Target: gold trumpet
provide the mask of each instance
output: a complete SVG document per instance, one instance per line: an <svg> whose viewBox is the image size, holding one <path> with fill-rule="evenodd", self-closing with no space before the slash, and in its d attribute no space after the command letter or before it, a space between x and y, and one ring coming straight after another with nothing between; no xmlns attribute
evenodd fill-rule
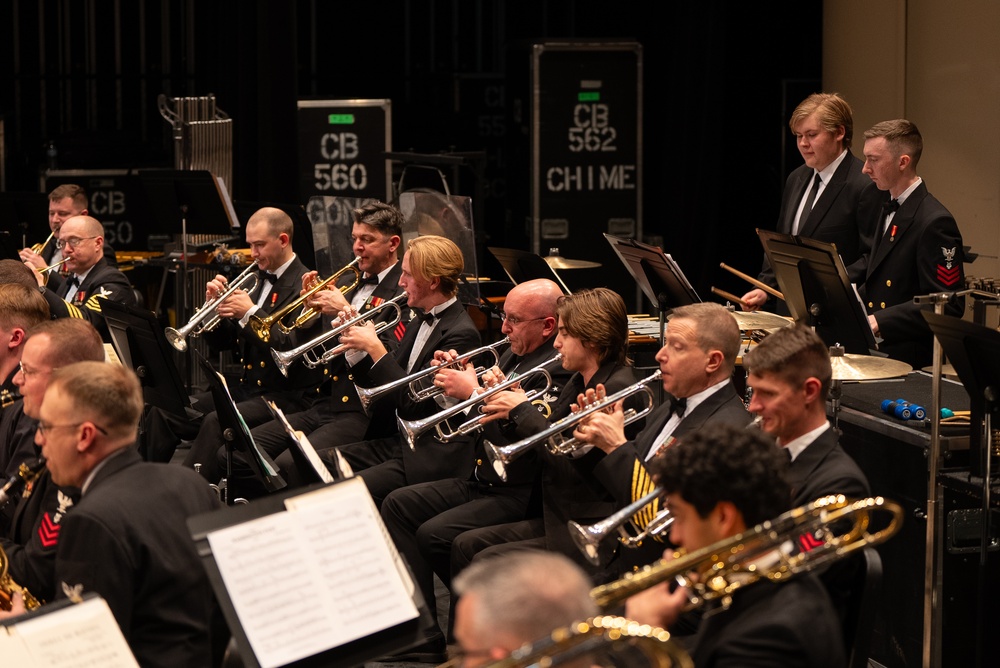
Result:
<svg viewBox="0 0 1000 668"><path fill-rule="evenodd" d="M522 440L505 446L496 446L488 440L484 441L484 447L496 473L506 481L506 466L524 453L543 443L552 454L568 454L586 445L574 438L566 438L561 433L574 427L595 412L605 411L621 400L637 394L642 395L646 403L642 410L628 409L624 411L625 424L627 425L646 416L653 409L654 401L653 391L647 386L660 382L662 373L657 369L653 374L634 384L595 402L580 411L569 415L553 423L546 429Z"/></svg>
<svg viewBox="0 0 1000 668"><path fill-rule="evenodd" d="M331 349L324 348L326 343L336 339L349 328L374 319L385 308L395 308L395 316L389 320L376 324L376 334L395 327L401 319L402 309L400 305L409 297L405 291L390 300L381 303L377 306L344 322L336 327L293 349L286 351L271 350L272 355L281 373L287 377L289 367L300 355L306 367L313 368L323 366L348 350L345 345L339 345Z"/></svg>
<svg viewBox="0 0 1000 668"><path fill-rule="evenodd" d="M305 309L290 323L286 325L282 321L292 312L304 305L306 301L319 291L327 289L330 284L335 284L346 272L353 272L355 276L354 281L348 285L340 288L341 293L346 293L355 288L360 283L361 273L356 266L361 259L357 256L353 261L328 278L322 281L316 281L309 289L293 302L263 318L256 315L251 316L248 322L250 327L260 340L266 342L270 341L270 331L272 326L277 326L282 333L287 334L297 328L305 326L317 313L316 309L310 307Z"/></svg>
<svg viewBox="0 0 1000 668"><path fill-rule="evenodd" d="M586 656L588 666L611 657L610 664L599 663L595 665L624 665L642 668L693 668L692 659L684 649L670 638L670 633L661 628L642 624L622 617L598 616L591 619L557 629L547 636L517 649L506 658L487 664L487 668L527 668L537 666L555 666ZM462 664L457 659L440 666L451 668Z"/></svg>
<svg viewBox="0 0 1000 668"><path fill-rule="evenodd" d="M613 582L595 587L590 594L600 609L608 609L624 603L626 599L655 585L674 579L690 590L690 605L697 607L707 601L719 599L724 607L729 605L733 593L740 588L761 580L779 581L839 559L867 546L880 544L898 532L902 524L903 510L899 504L879 496L851 501L840 495L831 495L794 509L742 533L690 553L674 552L674 559L663 559ZM810 533L822 543L807 552L796 551L797 538ZM885 527L873 533L868 530L874 513L888 513L890 517Z"/></svg>

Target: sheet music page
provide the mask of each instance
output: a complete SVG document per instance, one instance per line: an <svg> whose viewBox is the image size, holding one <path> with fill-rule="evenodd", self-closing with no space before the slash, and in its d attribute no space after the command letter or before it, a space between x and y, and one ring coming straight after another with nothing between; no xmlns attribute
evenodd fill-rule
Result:
<svg viewBox="0 0 1000 668"><path fill-rule="evenodd" d="M285 501L287 510L210 533L207 538L235 609L255 655L263 668L283 665L327 650L417 617L417 609L396 564L394 549L363 481L357 478ZM281 588L268 586L280 572Z"/></svg>
<svg viewBox="0 0 1000 668"><path fill-rule="evenodd" d="M6 653L8 641L0 642L4 665L55 668L138 668L138 664L131 652L106 602L100 597L88 599L78 604L70 605L50 613L34 617L11 628L12 635L20 638L30 658L26 663L16 661Z"/></svg>
<svg viewBox="0 0 1000 668"><path fill-rule="evenodd" d="M272 401L266 402L272 413L281 423L297 447L302 451L322 482L327 483L334 483L334 478L318 455L314 447L303 432L295 430L287 419L283 411ZM337 450L338 462L341 456Z"/></svg>

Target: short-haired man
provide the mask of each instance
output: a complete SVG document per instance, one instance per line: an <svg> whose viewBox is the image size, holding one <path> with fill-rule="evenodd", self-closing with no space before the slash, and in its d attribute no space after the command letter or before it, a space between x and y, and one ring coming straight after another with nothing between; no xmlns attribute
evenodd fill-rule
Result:
<svg viewBox="0 0 1000 668"><path fill-rule="evenodd" d="M27 330L50 317L48 305L33 285L29 287L16 283L0 283L0 416L21 397L13 378L18 370ZM8 475L9 461L4 456L4 452L0 451L0 471Z"/></svg>
<svg viewBox="0 0 1000 668"><path fill-rule="evenodd" d="M66 259L65 269L69 272L62 285L42 289L54 318L69 317L88 320L97 328L106 342L110 342L110 335L101 308L102 300L111 300L131 306L137 305L130 283L121 271L109 265L103 254L104 229L100 221L88 216L76 216L64 221L57 244ZM45 285L44 275L36 272L39 287Z"/></svg>
<svg viewBox="0 0 1000 668"><path fill-rule="evenodd" d="M71 598L92 592L105 598L138 662L144 666L212 665L213 661L211 630L215 604L211 586L186 526L187 518L220 507L216 496L200 477L182 467L142 462L134 445L143 402L139 380L130 369L99 362L81 362L54 371L42 403L37 438L54 483L82 489L81 499L63 521L56 555L55 574L59 583L57 598Z"/></svg>
<svg viewBox="0 0 1000 668"><path fill-rule="evenodd" d="M395 207L379 202L371 202L353 211L354 221L352 232L353 248L360 277L358 286L344 294L338 289L319 290L306 302L306 306L322 311L324 317L323 329L340 325L339 314L347 308L364 315L403 292L399 284L401 268L397 255L402 232L403 216ZM348 355L340 355L328 366L330 377L330 399L317 402L309 409L286 416L292 427L308 436L315 447L326 448L359 441L364 437L370 421L362 408L348 363ZM288 451L289 438L283 426L275 420L253 428L252 435L256 444L273 458L290 485L302 484L303 478L294 459ZM409 321L409 311L405 304L401 306L400 325L384 331L379 337L389 350L396 349ZM392 321L397 311L388 307L382 309L373 319L376 325ZM240 456L234 464L233 478L246 477L248 469ZM303 289L307 289L318 276L314 271L303 276Z"/></svg>
<svg viewBox="0 0 1000 668"><path fill-rule="evenodd" d="M631 441L625 435L623 414L620 405L611 413L595 413L577 428L574 436L596 448L580 460L580 466L593 467L592 473L614 497L621 508L649 494L654 487L648 467L651 460L678 439L711 423L720 422L742 427L752 420L731 380L740 343L739 327L731 314L719 304L700 303L675 308L665 330L665 343L656 356L662 376L662 384L669 397L647 417L644 429ZM656 541L645 541L649 548L625 551L621 555L619 571L650 562L661 549ZM659 511L657 501L635 516L639 522L648 522ZM588 397L578 397L578 403L584 405Z"/></svg>
<svg viewBox="0 0 1000 668"><path fill-rule="evenodd" d="M814 93L801 102L792 113L788 123L804 162L788 176L783 192L777 228L778 232L835 243L846 265L852 263L871 247L873 222L863 213L868 210L862 203L862 195L869 183L862 171L862 162L851 153L853 130L853 116L851 106L837 93ZM763 290L753 289L741 298L748 310L756 310L766 303L768 296ZM774 288L778 286L773 270L765 256L759 279ZM774 309L787 314L782 303Z"/></svg>
<svg viewBox="0 0 1000 668"><path fill-rule="evenodd" d="M664 504L673 514L670 541L689 553L736 535L789 510L790 489L783 476L785 466L781 452L760 432L715 423L686 436L652 463L657 484L664 488ZM777 581L764 579L734 591L729 608L712 606L705 610L692 651L693 662L700 668L735 665L788 665L843 667L846 663L840 624L825 589L811 573ZM625 616L640 622L669 628L676 621L687 602L687 591L682 587L671 593L665 582L628 599Z"/></svg>
<svg viewBox="0 0 1000 668"><path fill-rule="evenodd" d="M580 568L563 555L538 551L526 551L509 555L505 559L474 563L455 578L455 595L459 596L454 626L458 657L463 658L462 667L469 668L486 665L507 657L511 652L528 643L538 640L552 631L592 617L597 614L597 609L590 596L591 582Z"/></svg>
<svg viewBox="0 0 1000 668"><path fill-rule="evenodd" d="M16 442L18 461L36 460L40 452L35 440L42 401L54 371L74 363L84 361L104 362L105 356L103 342L94 327L85 321L73 319L46 320L28 331L19 372L15 378L24 399L11 408L10 434ZM32 484L30 494L23 495L17 503L8 505L10 516L0 541L10 560L10 572L14 580L43 600L52 600L56 593L54 563L63 519L79 498L79 488L75 486L61 486L53 482L49 472L44 469ZM3 435L8 435L8 416L4 416Z"/></svg>
<svg viewBox="0 0 1000 668"><path fill-rule="evenodd" d="M933 307L914 304L913 297L930 293L953 292L964 288L964 256L962 236L952 214L930 194L916 170L922 151L922 137L916 126L907 119L880 122L865 132L865 172L873 182L869 189L877 194L876 201L882 205L877 217L875 241L871 251L848 268L849 277L855 282L869 313L869 322L876 336L882 338L879 349L892 357L919 368L931 363L933 336L919 311ZM960 318L964 312L964 297L952 297L944 308L947 314Z"/></svg>
<svg viewBox="0 0 1000 668"><path fill-rule="evenodd" d="M840 446L838 436L826 418L826 401L832 377L828 348L813 330L800 325L778 329L766 337L744 357L748 385L753 389L749 410L761 419L760 428L777 439L777 443L791 463L787 477L792 488L792 504L798 506L830 494L842 494L850 498L868 497L870 490L867 478L854 461ZM843 619L858 563L856 559L833 564L821 577Z"/></svg>
<svg viewBox="0 0 1000 668"><path fill-rule="evenodd" d="M13 283L17 283L37 291L37 282L34 272L25 264L12 259L2 259L0 262L0 284Z"/></svg>
<svg viewBox="0 0 1000 668"><path fill-rule="evenodd" d="M309 270L292 248L293 222L288 214L278 208L266 207L254 212L244 228L252 258L258 263L258 282L253 291L237 290L218 306L217 314L222 319L218 327L204 335L213 350L231 350L239 357L242 373L238 383L230 383L229 388L244 421L250 429L273 419L263 395L288 414L304 410L320 399L321 385L325 375L322 369L310 369L300 364L290 367L286 378L276 366L271 350L292 348L296 339L272 324L267 343L256 335L249 322L252 317L263 318L300 298L302 276ZM205 415L183 463L191 468L200 463L202 476L214 483L221 478L224 470L217 454L224 442L222 430L210 392L194 396L194 407ZM229 283L224 276L218 275L206 284L206 299L212 299L225 292Z"/></svg>
<svg viewBox="0 0 1000 668"><path fill-rule="evenodd" d="M340 338L340 343L352 350L365 353L352 367L352 374L359 386L376 387L388 384L429 366L436 350L456 350L467 352L480 346L479 333L463 305L456 297L464 260L458 246L448 239L426 234L409 241L401 265L400 286L408 293L407 304L415 313L395 351L391 352L376 334L373 323L348 328ZM396 428L396 412L405 419L426 417L439 411L441 407L432 399L414 402L405 389L384 394L374 404L366 440L338 448L351 467L363 477L378 507L391 491L410 484L445 478L465 477L471 469L472 438L460 438L445 444L426 436L413 450L405 445ZM320 455L330 463L333 449Z"/></svg>
<svg viewBox="0 0 1000 668"><path fill-rule="evenodd" d="M526 515L537 474L537 458L525 457L512 465L506 480L500 478L486 456L484 440L499 446L509 441L502 424L494 423L477 436L474 454L474 470L465 478L450 478L407 486L389 493L381 508L383 520L400 553L405 557L432 615L436 619L434 580L435 573L447 587L451 582L451 545L456 536L471 529L522 520ZM556 334L556 304L562 293L558 285L546 278L519 283L505 298L502 331L510 341L510 348L499 358L498 371L506 377L515 378L552 359L555 353L552 344ZM471 362L467 362L464 368L443 368L435 377L435 384L453 399L464 401L485 391ZM567 370L550 368L552 385L533 403L538 410L549 412L570 375ZM436 629L427 634L426 654L440 654L444 647L444 636ZM545 380L541 374L531 374L520 389L530 392L544 390ZM446 362L461 359L459 351L438 352L439 361ZM453 418L453 423L475 418L479 413L474 409L469 415Z"/></svg>

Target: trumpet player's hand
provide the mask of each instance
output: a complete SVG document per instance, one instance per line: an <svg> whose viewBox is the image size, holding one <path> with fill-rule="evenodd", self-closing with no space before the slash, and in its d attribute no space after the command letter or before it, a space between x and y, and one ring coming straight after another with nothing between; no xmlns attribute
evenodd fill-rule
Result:
<svg viewBox="0 0 1000 668"><path fill-rule="evenodd" d="M206 284L206 301L213 299L224 292L228 286L228 280L223 276L217 274L213 279Z"/></svg>
<svg viewBox="0 0 1000 668"><path fill-rule="evenodd" d="M346 300L339 289L324 289L315 293L304 302L306 306L317 310L328 316L336 316L341 313L346 309L350 307L350 303Z"/></svg>
<svg viewBox="0 0 1000 668"><path fill-rule="evenodd" d="M387 351L378 336L374 323L369 320L361 324L353 326L344 331L339 338L339 343L350 349L365 352L369 355L373 362L377 362Z"/></svg>
<svg viewBox="0 0 1000 668"><path fill-rule="evenodd" d="M609 454L627 442L624 429L623 401L619 401L612 405L609 412L599 411L591 414L577 426L572 436L582 442L595 446L606 454Z"/></svg>
<svg viewBox="0 0 1000 668"><path fill-rule="evenodd" d="M21 261L29 266L29 268L40 269L46 268L47 264L43 257L29 248L26 248L19 251L19 256Z"/></svg>
<svg viewBox="0 0 1000 668"><path fill-rule="evenodd" d="M743 310L751 312L759 310L767 302L767 294L762 290L758 288L755 288L744 295L741 299L744 303Z"/></svg>
<svg viewBox="0 0 1000 668"><path fill-rule="evenodd" d="M446 396L463 401L471 397L474 392L481 389L475 368L467 362L461 369L454 366L448 366L439 370L434 378L434 385L442 390ZM436 360L430 363L435 364Z"/></svg>
<svg viewBox="0 0 1000 668"><path fill-rule="evenodd" d="M220 317L225 318L232 318L238 320L242 319L251 309L257 306L246 291L238 289L225 299L219 307L217 312Z"/></svg>
<svg viewBox="0 0 1000 668"><path fill-rule="evenodd" d="M510 411L519 405L527 401L527 393L519 387L515 385L511 389L497 392L490 397L484 405L479 408L483 416L481 420L481 424L486 424L497 420L508 419Z"/></svg>

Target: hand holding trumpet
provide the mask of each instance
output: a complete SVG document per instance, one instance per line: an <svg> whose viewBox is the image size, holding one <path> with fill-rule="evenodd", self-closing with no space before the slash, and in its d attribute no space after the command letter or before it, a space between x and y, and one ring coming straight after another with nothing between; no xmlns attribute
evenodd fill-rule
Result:
<svg viewBox="0 0 1000 668"><path fill-rule="evenodd" d="M367 353L373 362L376 362L388 352L379 337L375 324L371 320L367 320L362 323L348 327L338 338L338 343L346 348ZM339 320L331 324L335 329L339 324L343 324L358 316L357 311L349 305L340 313ZM325 290L324 292L340 292Z"/></svg>
<svg viewBox="0 0 1000 668"><path fill-rule="evenodd" d="M346 309L350 308L350 304L346 299L341 291L337 289L324 289L313 292L305 301L305 306L321 312L328 316L336 316L343 313ZM319 274L315 271L310 271L303 275L300 296L306 295L315 288L319 281Z"/></svg>
<svg viewBox="0 0 1000 668"><path fill-rule="evenodd" d="M243 290L236 290L219 305L216 312L219 318L226 318L241 319L255 304L250 298L248 293ZM228 287L228 280L223 275L217 275L206 284L206 300L211 300L224 293Z"/></svg>
<svg viewBox="0 0 1000 668"><path fill-rule="evenodd" d="M434 385L442 390L446 396L463 401L468 399L481 387L476 369L467 357L463 360L455 349L447 351L435 351L431 365L443 367L434 376ZM461 366L455 363L461 361Z"/></svg>
<svg viewBox="0 0 1000 668"><path fill-rule="evenodd" d="M594 412L578 424L574 430L573 437L582 442L597 447L608 455L627 441L624 431L624 422L623 399L603 410ZM593 404L603 401L606 396L606 390L603 384L598 384L596 388L588 389L585 393L578 395L577 402L571 406L573 413L577 413Z"/></svg>
<svg viewBox="0 0 1000 668"><path fill-rule="evenodd" d="M497 392L490 396L486 403L479 409L483 416L480 423L485 424L498 420L508 419L511 410L528 400L528 394L516 383L507 390ZM496 366L482 374L482 381L484 388L489 389L506 381L506 377Z"/></svg>

